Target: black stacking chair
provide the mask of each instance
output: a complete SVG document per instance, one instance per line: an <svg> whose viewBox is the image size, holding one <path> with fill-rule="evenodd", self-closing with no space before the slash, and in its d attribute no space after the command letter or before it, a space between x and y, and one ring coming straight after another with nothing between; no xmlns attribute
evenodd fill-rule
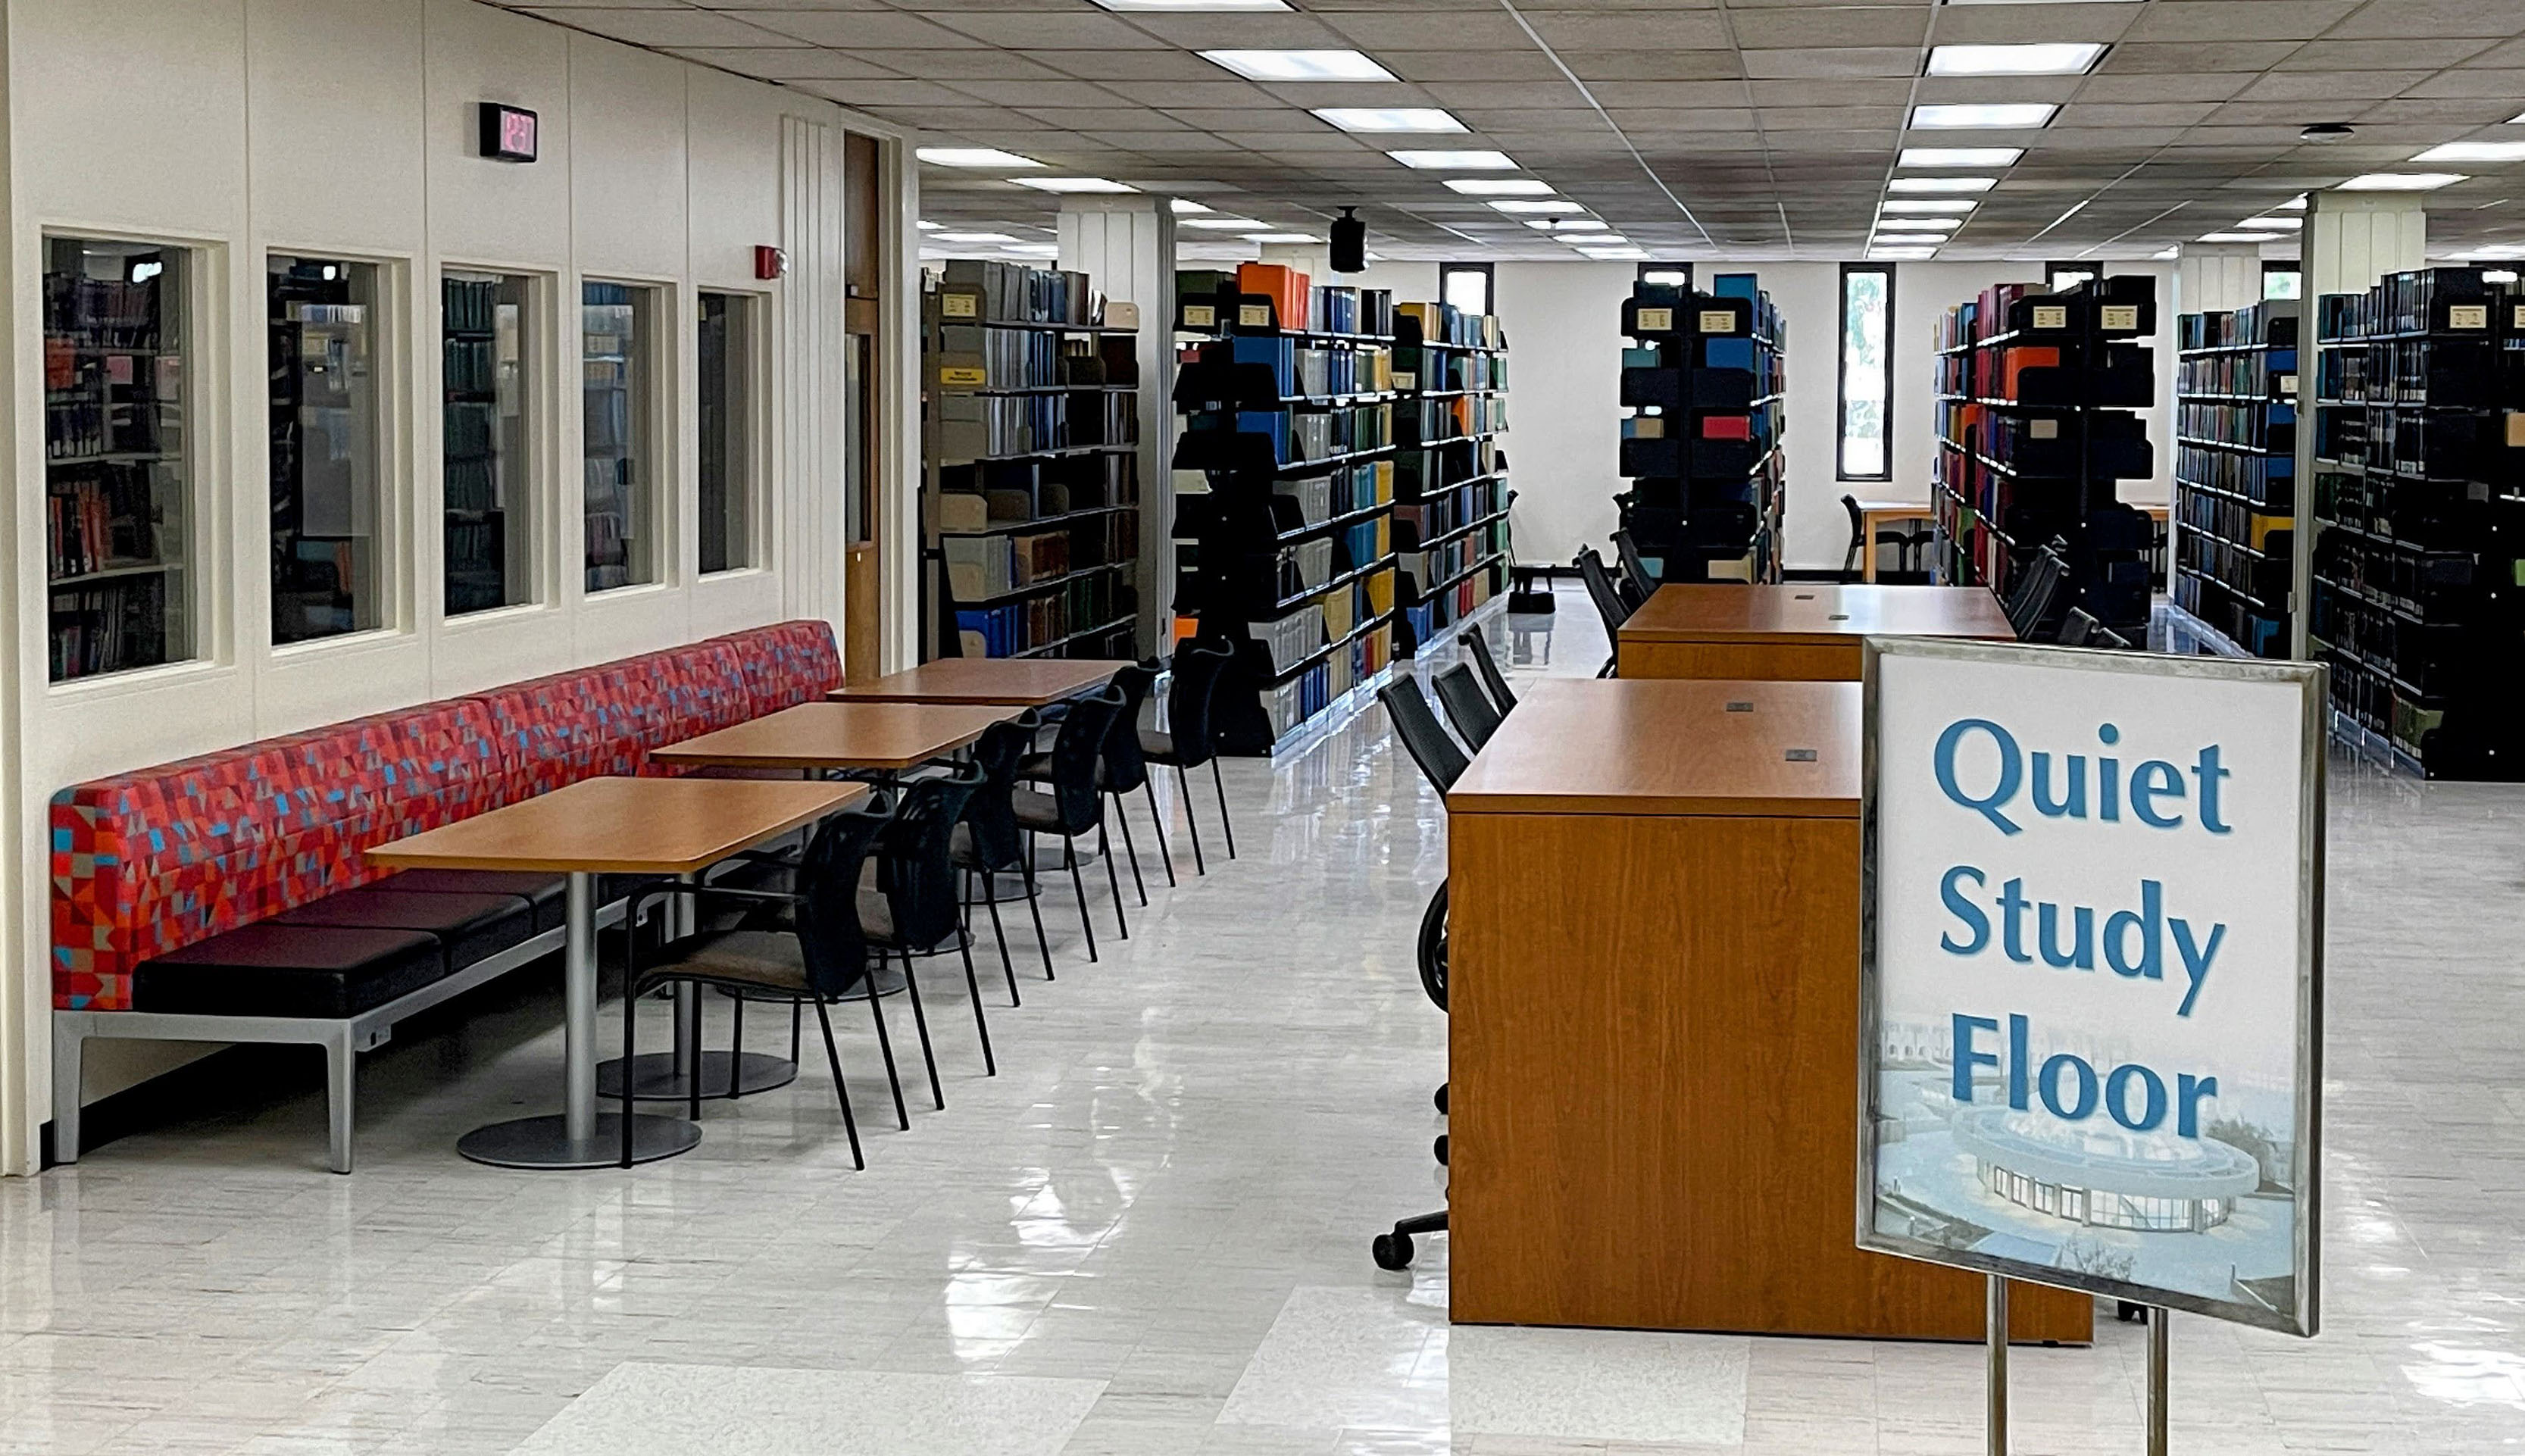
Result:
<svg viewBox="0 0 2525 1456"><path fill-rule="evenodd" d="M1017 826L1031 834L1054 833L1064 837L1066 866L1072 879L1091 962L1098 958L1076 853L1076 835L1102 828L1104 795L1097 781L1105 744L1123 703L1122 691L1109 683L1095 692L1072 700L1059 727L1054 747L1049 756L1048 792L1022 788L1013 790L1010 803ZM1119 895L1118 877L1108 854L1106 861L1114 892L1114 908L1124 938L1129 934Z"/></svg>
<svg viewBox="0 0 2525 1456"><path fill-rule="evenodd" d="M1661 584L1661 576L1649 571L1632 535L1627 529L1615 529L1610 538L1616 550L1616 560L1620 567L1625 588L1623 595L1634 611Z"/></svg>
<svg viewBox="0 0 2525 1456"><path fill-rule="evenodd" d="M1397 678L1377 693L1406 749L1427 780L1444 794L1470 765L1468 759L1441 726L1412 678ZM1423 990L1443 1011L1447 1005L1447 885L1441 882L1424 912L1416 946ZM1383 1270L1408 1268L1413 1256L1412 1235L1446 1230L1449 1215L1443 1210L1398 1220L1390 1231L1377 1234L1371 1242L1372 1259ZM1442 1114L1448 1111L1447 1088L1443 1083L1432 1099ZM1433 1151L1442 1166L1446 1161L1446 1139L1442 1133Z"/></svg>
<svg viewBox="0 0 2525 1456"><path fill-rule="evenodd" d="M997 876L1015 871L1022 876L1047 980L1056 979L1041 916L1033 864L1014 813L1012 799L1019 764L1030 750L1041 722L1031 709L1015 720L992 725L975 744L970 757L983 773L983 780L966 801L963 818L951 838L951 856L957 867L978 880L1003 960L1013 1006L1021 1004L1010 951L998 908Z"/></svg>
<svg viewBox="0 0 2525 1456"><path fill-rule="evenodd" d="M1413 679L1400 677L1378 690L1378 696L1406 749L1429 782L1445 793L1469 766L1470 759L1447 732Z"/></svg>
<svg viewBox="0 0 2525 1456"><path fill-rule="evenodd" d="M2101 627L2101 623L2082 608L2072 608L2066 617L2056 639L2062 645L2082 646L2091 644L2095 633Z"/></svg>
<svg viewBox="0 0 2525 1456"><path fill-rule="evenodd" d="M1433 685L1447 717L1465 743L1478 753L1496 731L1504 718L1483 691L1470 666L1459 662L1435 675Z"/></svg>
<svg viewBox="0 0 2525 1456"><path fill-rule="evenodd" d="M2003 610L2020 641L2041 640L2044 629L2048 627L2066 581L2066 565L2055 546L2047 546L2039 550L2003 602Z"/></svg>
<svg viewBox="0 0 2525 1456"><path fill-rule="evenodd" d="M1600 555L1591 547L1579 551L1575 562L1589 596L1598 611L1609 639L1609 658L1597 677L1612 677L1616 668L1618 631L1632 610L1620 595Z"/></svg>
<svg viewBox="0 0 2525 1456"><path fill-rule="evenodd" d="M1926 530L1905 531L1892 528L1878 528L1871 543L1868 537L1860 505L1855 495L1845 494L1841 499L1851 523L1851 536L1840 576L1845 583L1855 583L1863 580L1863 552L1890 545L1896 549L1898 570L1914 570L1915 553L1926 545L1932 533Z"/></svg>
<svg viewBox="0 0 2525 1456"><path fill-rule="evenodd" d="M1206 875L1197 824L1186 772L1207 763L1212 767L1229 857L1235 858L1232 828L1211 730L1211 712L1216 684L1236 649L1225 641L1194 639L1179 646L1174 654L1165 731L1137 728L1142 752L1147 762L1175 768L1193 843L1197 873Z"/></svg>
<svg viewBox="0 0 2525 1456"><path fill-rule="evenodd" d="M875 887L862 886L856 900L863 934L881 959L889 952L901 960L935 1105L943 1110L943 1093L914 962L915 955L940 954L952 942L962 957L987 1075L996 1077L996 1065L967 938L964 933L958 871L952 858L952 838L969 799L987 780L984 768L970 762L955 765L943 776L917 778L905 782L893 822L878 841Z"/></svg>
<svg viewBox="0 0 2525 1456"><path fill-rule="evenodd" d="M1478 625L1467 623L1462 629L1461 637L1466 649L1465 655L1474 666L1498 710L1503 717L1516 705L1517 699L1510 688Z"/></svg>
<svg viewBox="0 0 2525 1456"><path fill-rule="evenodd" d="M827 1010L832 1001L863 995L870 1006L900 1121L909 1128L880 996L874 995L871 948L862 929L858 903L860 879L877 841L894 821L889 808L873 804L828 817L817 828L797 867L792 891L745 890L677 881L653 882L638 891L633 910L655 906L676 895L691 896L703 910L741 912L734 929L668 943L660 962L642 965L642 936L628 936L623 1027L625 1066L637 1050L636 1009L639 998L660 986L683 980L713 985L741 997L785 995L816 1006L856 1168L866 1168L857 1127ZM622 1117L621 1167L632 1167L632 1118ZM699 1077L690 1078L689 1117L698 1122L702 1095ZM699 1018L695 1017L687 1065L700 1066Z"/></svg>
<svg viewBox="0 0 2525 1456"><path fill-rule="evenodd" d="M1132 871L1139 903L1145 908L1148 902L1123 799L1128 792L1141 791L1148 796L1153 821L1158 823L1160 845L1170 885L1174 882L1169 850L1165 846L1163 822L1159 820L1138 727L1141 708L1157 675L1155 668L1144 663L1119 669L1108 682L1122 694L1122 702L1101 750L1096 770L1098 789L1114 798L1114 820L1119 827ZM1051 778L1051 754L1031 754L1020 764L1019 777L1034 783ZM1099 851L1106 852L1105 829L1100 816Z"/></svg>

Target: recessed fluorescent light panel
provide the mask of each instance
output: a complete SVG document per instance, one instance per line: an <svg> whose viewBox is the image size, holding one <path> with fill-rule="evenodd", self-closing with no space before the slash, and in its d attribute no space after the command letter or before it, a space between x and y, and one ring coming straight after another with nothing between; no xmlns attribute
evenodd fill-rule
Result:
<svg viewBox="0 0 2525 1456"><path fill-rule="evenodd" d="M1534 178L1448 178L1443 184L1450 189L1467 195L1550 195L1555 189L1549 182Z"/></svg>
<svg viewBox="0 0 2525 1456"><path fill-rule="evenodd" d="M1392 81L1398 78L1363 53L1350 50L1211 50L1198 53L1208 60L1251 80L1291 82L1321 81Z"/></svg>
<svg viewBox="0 0 2525 1456"><path fill-rule="evenodd" d="M2023 154L2023 149L2014 147L1956 148L1906 147L1901 150L1899 165L1907 168L2003 167L2013 165Z"/></svg>
<svg viewBox="0 0 2525 1456"><path fill-rule="evenodd" d="M920 147L916 152L918 161L933 165L960 168L1034 168L1046 165L1040 162L1001 150L991 148Z"/></svg>
<svg viewBox="0 0 2525 1456"><path fill-rule="evenodd" d="M2337 190L2353 191L2419 191L2432 190L2466 179L2464 175L2437 173L2377 173L2355 176L2338 185Z"/></svg>
<svg viewBox="0 0 2525 1456"><path fill-rule="evenodd" d="M2204 234L2198 241L2209 243L2258 243L2277 240L2281 233L2230 231Z"/></svg>
<svg viewBox="0 0 2525 1456"><path fill-rule="evenodd" d="M2058 108L2055 103L1951 103L1915 105L1911 114L1910 126L1919 129L1985 128L2038 128L2047 125Z"/></svg>
<svg viewBox="0 0 2525 1456"><path fill-rule="evenodd" d="M1887 191L1897 193L1976 193L1988 191L1996 185L1998 178L1985 176L1897 176L1887 182Z"/></svg>
<svg viewBox="0 0 2525 1456"><path fill-rule="evenodd" d="M1935 256L1936 248L1923 246L1871 247L1865 256L1871 261L1890 261L1926 260Z"/></svg>
<svg viewBox="0 0 2525 1456"><path fill-rule="evenodd" d="M997 232L966 232L941 231L934 234L935 240L943 242L969 243L1013 243L1019 240L1013 235Z"/></svg>
<svg viewBox="0 0 2525 1456"><path fill-rule="evenodd" d="M2424 151L2409 159L2414 162L2497 163L2525 160L2525 142L2497 142L2467 141L2446 143Z"/></svg>
<svg viewBox="0 0 2525 1456"><path fill-rule="evenodd" d="M1340 129L1356 133L1420 132L1424 133L1462 132L1468 129L1447 111L1431 108L1315 108L1311 114Z"/></svg>
<svg viewBox="0 0 2525 1456"><path fill-rule="evenodd" d="M1178 226L1183 227L1217 230L1248 230L1268 226L1262 221L1248 218L1214 215L1183 218Z"/></svg>
<svg viewBox="0 0 2525 1456"><path fill-rule="evenodd" d="M1630 246L1579 248L1581 254L1592 259L1609 260L1647 260L1651 255L1644 249Z"/></svg>
<svg viewBox="0 0 2525 1456"><path fill-rule="evenodd" d="M1942 233L1909 231L1903 232L1881 231L1874 235L1873 244L1922 244L1935 245L1944 243L1949 239Z"/></svg>
<svg viewBox="0 0 2525 1456"><path fill-rule="evenodd" d="M1058 257L1060 250L1057 244L1039 243L1013 243L1002 249L1006 253L1028 257L1051 258Z"/></svg>
<svg viewBox="0 0 2525 1456"><path fill-rule="evenodd" d="M1053 193L1135 193L1138 189L1124 183L1101 177L1064 176L1061 177L1018 177L1009 179L1024 186Z"/></svg>
<svg viewBox="0 0 2525 1456"><path fill-rule="evenodd" d="M1255 232L1244 234L1246 240L1263 243L1277 243L1298 244L1322 242L1321 238L1302 232Z"/></svg>
<svg viewBox="0 0 2525 1456"><path fill-rule="evenodd" d="M1953 44L1933 46L1926 69L1929 75L1957 76L2081 75L2093 68L2106 47L2091 41L2012 44Z"/></svg>
<svg viewBox="0 0 2525 1456"><path fill-rule="evenodd" d="M1407 150L1388 151L1387 155L1402 165L1418 170L1454 170L1458 171L1515 170L1517 165L1504 152L1493 150Z"/></svg>
<svg viewBox="0 0 2525 1456"><path fill-rule="evenodd" d="M2239 230L2298 230L2303 227L2303 219L2273 217L2256 217L2243 220L2237 225Z"/></svg>
<svg viewBox="0 0 2525 1456"><path fill-rule="evenodd" d="M916 226L919 231L935 231L940 229L944 225L925 220L916 221Z"/></svg>
<svg viewBox="0 0 2525 1456"><path fill-rule="evenodd" d="M1292 8L1281 0L1093 0L1108 11L1126 13L1145 12L1171 12L1192 13L1214 12L1282 12Z"/></svg>
<svg viewBox="0 0 2525 1456"><path fill-rule="evenodd" d="M1977 206L1977 202L1967 199L1889 198L1880 202L1880 212L1906 214L1967 214Z"/></svg>
<svg viewBox="0 0 2525 1456"><path fill-rule="evenodd" d="M2279 209L2290 211L2304 211L2307 206L2307 200L2305 194L2301 193L2281 204Z"/></svg>
<svg viewBox="0 0 2525 1456"><path fill-rule="evenodd" d="M1177 216L1208 214L1215 211L1201 203L1188 199L1178 197L1170 199L1170 211Z"/></svg>
<svg viewBox="0 0 2525 1456"><path fill-rule="evenodd" d="M1564 199L1552 199L1492 201L1488 205L1497 210L1512 214L1573 214L1585 212L1583 205Z"/></svg>

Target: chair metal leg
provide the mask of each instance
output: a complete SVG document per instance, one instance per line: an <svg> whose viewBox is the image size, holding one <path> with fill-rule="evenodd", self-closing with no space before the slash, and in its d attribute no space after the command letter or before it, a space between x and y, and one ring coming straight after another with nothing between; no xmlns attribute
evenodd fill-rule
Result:
<svg viewBox="0 0 2525 1456"><path fill-rule="evenodd" d="M877 982L884 964L883 952L879 952L864 974L864 983L874 1022L894 1104L897 1110L900 1129L908 1131L910 1127L907 1107L891 1044L887 1022L882 1013L882 1001Z"/></svg>
<svg viewBox="0 0 2525 1456"><path fill-rule="evenodd" d="M1151 813L1153 828L1161 853L1169 887L1178 885L1172 865L1166 826L1154 792L1154 776L1144 778L1143 788ZM1121 812L1117 803L1117 813Z"/></svg>
<svg viewBox="0 0 2525 1456"><path fill-rule="evenodd" d="M1040 911L1040 899L1031 853L1021 862L1020 869L1026 891L1026 901L1037 937L1047 982L1057 979Z"/></svg>
<svg viewBox="0 0 2525 1456"><path fill-rule="evenodd" d="M1072 879L1091 964L1099 959L1093 929L1074 848L1074 837L1064 833L1066 867Z"/></svg>
<svg viewBox="0 0 2525 1456"><path fill-rule="evenodd" d="M1214 754L1211 760L1214 786L1223 823L1228 855L1232 861L1237 857L1233 838L1232 820L1228 807L1217 758Z"/></svg>
<svg viewBox="0 0 2525 1456"><path fill-rule="evenodd" d="M1013 1007L1021 1005L1013 961L995 897L984 900L1002 961Z"/></svg>
<svg viewBox="0 0 2525 1456"><path fill-rule="evenodd" d="M1186 812L1188 830L1195 854L1197 875L1207 877L1199 828L1193 809L1193 797L1190 793L1186 770L1178 764L1175 768L1178 777L1179 794Z"/></svg>
<svg viewBox="0 0 2525 1456"><path fill-rule="evenodd" d="M1098 827L1098 853L1108 869L1114 906L1116 914L1119 938L1126 940L1131 937L1125 912L1119 893L1118 872L1110 851L1104 813L1104 803L1101 797L1098 801L1099 818Z"/></svg>
<svg viewBox="0 0 2525 1456"><path fill-rule="evenodd" d="M1138 902L1144 909L1148 903L1135 845L1127 821L1121 796L1115 793L1112 798L1114 819L1119 828L1125 843L1126 852L1133 874Z"/></svg>
<svg viewBox="0 0 2525 1456"><path fill-rule="evenodd" d="M985 1060L986 1076L996 1077L996 1060L989 1035L981 997L968 942L960 940L959 948L963 961L978 1036Z"/></svg>
<svg viewBox="0 0 2525 1456"><path fill-rule="evenodd" d="M910 999L915 1012L916 1029L935 1106L939 1110L944 1110L943 1089L934 1057L934 1051L925 1020L925 1012L915 973L913 958L908 950L898 952L902 961Z"/></svg>
<svg viewBox="0 0 2525 1456"><path fill-rule="evenodd" d="M853 1158L855 1169L865 1171L866 1164L850 1097L825 1005L820 996L816 1002L821 1030Z"/></svg>

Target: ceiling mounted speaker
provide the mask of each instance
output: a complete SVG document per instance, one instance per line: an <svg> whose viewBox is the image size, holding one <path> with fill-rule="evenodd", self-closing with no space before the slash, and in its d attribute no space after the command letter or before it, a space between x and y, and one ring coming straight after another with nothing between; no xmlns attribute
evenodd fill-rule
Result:
<svg viewBox="0 0 2525 1456"><path fill-rule="evenodd" d="M1365 224L1355 217L1355 208L1343 207L1341 217L1331 224L1329 231L1330 266L1333 272L1346 274L1363 272L1365 268L1364 249Z"/></svg>

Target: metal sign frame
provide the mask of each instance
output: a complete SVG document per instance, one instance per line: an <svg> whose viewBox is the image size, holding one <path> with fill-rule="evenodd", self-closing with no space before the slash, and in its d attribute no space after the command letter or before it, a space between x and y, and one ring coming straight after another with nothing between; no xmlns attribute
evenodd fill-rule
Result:
<svg viewBox="0 0 2525 1456"><path fill-rule="evenodd" d="M2328 673L2320 664L2134 653L2045 645L1871 636L1863 642L1862 876L1857 1242L1863 1249L1981 1273L2310 1337L2319 1328L2323 915ZM2273 1311L2051 1266L2037 1266L1879 1231L1875 1227L1879 1006L1878 863L1881 844L1879 711L1880 665L1887 656L2074 668L2080 671L2291 684L2301 695L2298 1018L2293 1178L2299 1208L2293 1245L2294 1309Z"/></svg>

